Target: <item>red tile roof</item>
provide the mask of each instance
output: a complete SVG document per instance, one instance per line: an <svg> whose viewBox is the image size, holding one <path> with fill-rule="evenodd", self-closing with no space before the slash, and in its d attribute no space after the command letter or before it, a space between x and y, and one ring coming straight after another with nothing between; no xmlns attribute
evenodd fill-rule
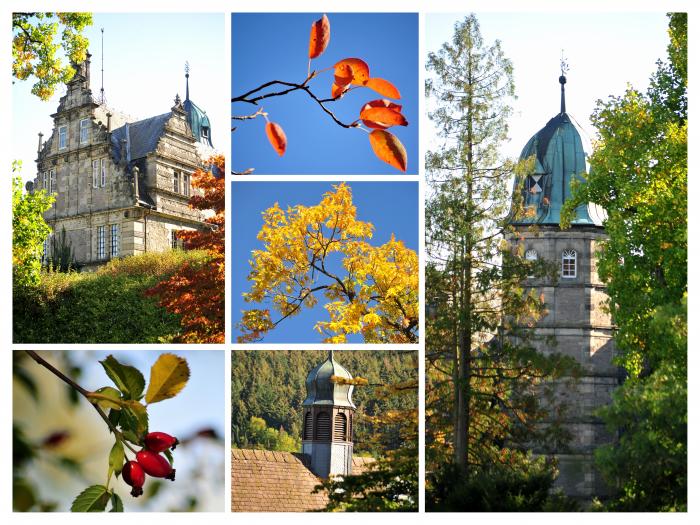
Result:
<svg viewBox="0 0 700 525"><path fill-rule="evenodd" d="M309 470L306 457L299 453L244 449L232 449L232 512L270 512L274 511L291 512L301 512L321 510L325 508L328 500L325 492L313 493L314 488L321 483L320 479ZM373 462L374 458L353 457L353 473L357 474L366 470L368 465Z"/></svg>

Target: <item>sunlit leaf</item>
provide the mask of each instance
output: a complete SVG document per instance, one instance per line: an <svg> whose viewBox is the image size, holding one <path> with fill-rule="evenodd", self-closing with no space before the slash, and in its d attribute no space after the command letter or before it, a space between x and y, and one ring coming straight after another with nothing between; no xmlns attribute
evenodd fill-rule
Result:
<svg viewBox="0 0 700 525"><path fill-rule="evenodd" d="M186 360L173 354L163 354L158 359L151 369L149 384L145 399L147 403L155 403L175 396L183 389L189 379L190 373L189 367Z"/></svg>
<svg viewBox="0 0 700 525"><path fill-rule="evenodd" d="M271 122L266 123L266 133L269 141L279 156L283 156L286 150L287 142L286 136L282 128L279 124Z"/></svg>
<svg viewBox="0 0 700 525"><path fill-rule="evenodd" d="M369 67L366 62L358 58L346 58L336 63L334 67L335 69L336 75L338 75L339 69L344 69L346 65L352 69L352 78L351 83L355 85L364 85L369 79Z"/></svg>
<svg viewBox="0 0 700 525"><path fill-rule="evenodd" d="M331 88L331 97L334 98L338 98L344 94L347 90L347 86L339 86L336 84L334 82Z"/></svg>
<svg viewBox="0 0 700 525"><path fill-rule="evenodd" d="M407 162L407 154L403 145L395 135L383 130L373 130L369 136L371 145L374 152L378 158L403 172L406 172Z"/></svg>
<svg viewBox="0 0 700 525"><path fill-rule="evenodd" d="M100 395L108 397L117 401L121 401L121 395L119 391L112 387L103 387L95 391ZM96 402L101 408L105 409L121 410L121 405L117 402L113 402L106 400L101 399Z"/></svg>
<svg viewBox="0 0 700 525"><path fill-rule="evenodd" d="M71 512L100 512L104 511L110 498L110 493L104 485L94 485L89 487L76 497L71 506Z"/></svg>
<svg viewBox="0 0 700 525"><path fill-rule="evenodd" d="M121 473L124 462L125 454L123 445L120 440L116 440L110 452L109 459L109 467L110 471L114 473L118 477Z"/></svg>
<svg viewBox="0 0 700 525"><path fill-rule="evenodd" d="M379 78L370 78L366 81L365 86L373 90L382 95L390 98L399 99L401 98L400 92L398 90L392 83L386 80Z"/></svg>
<svg viewBox="0 0 700 525"><path fill-rule="evenodd" d="M108 376L127 399L139 399L142 395L145 384L145 379L139 370L131 366L122 364L110 354L108 357L100 362Z"/></svg>
<svg viewBox="0 0 700 525"><path fill-rule="evenodd" d="M360 118L365 125L371 128L378 129L385 129L395 125L406 126L409 124L408 123L402 114L394 108L390 107L367 107L370 105L365 105L360 114Z"/></svg>
<svg viewBox="0 0 700 525"><path fill-rule="evenodd" d="M335 67L335 71L334 84L341 88L343 88L351 83L353 79L353 70L349 63L340 63Z"/></svg>
<svg viewBox="0 0 700 525"><path fill-rule="evenodd" d="M126 438L127 431L131 431L136 436L138 444L142 441L143 437L148 431L148 414L145 406L136 401L131 401L127 407L122 410L122 414L120 422Z"/></svg>
<svg viewBox="0 0 700 525"><path fill-rule="evenodd" d="M321 18L312 24L309 43L309 58L313 59L321 55L325 50L328 45L330 38L330 23L325 13Z"/></svg>

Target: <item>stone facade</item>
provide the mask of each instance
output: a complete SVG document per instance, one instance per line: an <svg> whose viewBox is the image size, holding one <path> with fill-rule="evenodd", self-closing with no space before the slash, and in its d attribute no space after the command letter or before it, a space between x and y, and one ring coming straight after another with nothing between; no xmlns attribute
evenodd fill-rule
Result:
<svg viewBox="0 0 700 525"><path fill-rule="evenodd" d="M606 237L604 230L597 226L581 226L562 231L558 226L543 225L536 228L522 226L516 229L517 233L509 238L511 246L527 256L554 262L559 266L559 276L555 283L530 277L523 286L544 297L546 312L537 325L534 338L536 348L544 354L556 352L572 357L581 365L582 373L576 382L562 381L556 388L557 401L565 403L567 408L563 425L572 438L567 446L551 454L558 459L560 473L556 485L570 496L589 500L594 496L604 496L606 492L605 484L594 466L593 454L595 449L613 439L594 412L600 407L610 403L612 391L618 386L620 379L619 369L613 363L614 351L613 328L610 316L605 309L607 298L605 287L597 273L595 253L599 245ZM564 254L570 259L573 251L576 261L572 271L571 265L564 271ZM541 453L553 452L535 450Z"/></svg>
<svg viewBox="0 0 700 525"><path fill-rule="evenodd" d="M37 176L32 185L32 189L44 189L55 195L55 204L43 215L53 231L45 246L45 257L50 257L51 249L64 235L72 250L75 265L88 269L94 268L113 258L167 250L177 245L174 232L202 228L204 216L188 206L189 197L195 189L191 185L191 175L203 162L199 140L193 136L186 107L193 106L188 99L184 105L177 96L175 104L168 113L140 121L136 121L99 103L93 98L90 86L90 55L85 62L76 66L77 70L53 115L54 127L51 134L44 143L40 133L37 164ZM211 146L207 127L207 146Z"/></svg>

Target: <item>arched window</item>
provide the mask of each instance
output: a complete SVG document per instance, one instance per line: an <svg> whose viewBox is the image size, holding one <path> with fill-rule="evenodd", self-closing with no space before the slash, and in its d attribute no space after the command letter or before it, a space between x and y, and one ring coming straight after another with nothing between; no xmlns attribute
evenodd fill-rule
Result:
<svg viewBox="0 0 700 525"><path fill-rule="evenodd" d="M564 250L562 253L562 257L561 274L562 278L576 278L577 274L577 254L575 250Z"/></svg>
<svg viewBox="0 0 700 525"><path fill-rule="evenodd" d="M331 428L330 415L326 412L322 412L318 414L317 413L314 432L316 440L322 440L331 441Z"/></svg>
<svg viewBox="0 0 700 525"><path fill-rule="evenodd" d="M338 440L347 441L347 419L346 415L342 413L339 413L335 415L334 426L335 439Z"/></svg>
<svg viewBox="0 0 700 525"><path fill-rule="evenodd" d="M310 411L307 411L304 418L303 440L309 440L313 439L313 434L312 415Z"/></svg>

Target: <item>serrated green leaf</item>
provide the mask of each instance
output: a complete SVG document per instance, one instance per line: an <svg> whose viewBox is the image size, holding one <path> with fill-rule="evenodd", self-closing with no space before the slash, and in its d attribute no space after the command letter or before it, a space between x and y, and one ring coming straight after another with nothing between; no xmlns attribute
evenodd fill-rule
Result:
<svg viewBox="0 0 700 525"><path fill-rule="evenodd" d="M116 400L121 400L121 394L116 388L106 386L96 390L96 393L103 395ZM100 400L96 403L102 408L106 410L106 409L117 410L121 410L121 405L118 403L105 400Z"/></svg>
<svg viewBox="0 0 700 525"><path fill-rule="evenodd" d="M110 511L108 512L124 512L123 502L122 501L119 495L113 492L111 495L111 502L112 506Z"/></svg>
<svg viewBox="0 0 700 525"><path fill-rule="evenodd" d="M111 450L109 457L109 466L110 472L112 472L118 477L120 474L123 467L125 454L123 445L121 441L117 440Z"/></svg>
<svg viewBox="0 0 700 525"><path fill-rule="evenodd" d="M138 437L134 431L124 429L126 430L122 430L122 436L128 441L134 444L141 446L143 445L143 440Z"/></svg>
<svg viewBox="0 0 700 525"><path fill-rule="evenodd" d="M190 373L189 367L186 360L173 354L162 354L151 368L150 378L147 392L145 398L146 402L150 404L174 397L183 389L189 379Z"/></svg>
<svg viewBox="0 0 700 525"><path fill-rule="evenodd" d="M100 512L104 511L110 498L110 494L105 486L101 485L94 485L89 487L76 497L71 506L71 512Z"/></svg>
<svg viewBox="0 0 700 525"><path fill-rule="evenodd" d="M138 400L142 396L145 385L145 381L144 377L139 370L131 366L122 364L110 354L107 358L100 362L108 376L122 393L126 399Z"/></svg>
<svg viewBox="0 0 700 525"><path fill-rule="evenodd" d="M146 407L137 401L129 401L122 411L122 416L120 419L121 426L124 431L130 431L134 433L139 443L143 440L143 436L148 432L148 415Z"/></svg>

